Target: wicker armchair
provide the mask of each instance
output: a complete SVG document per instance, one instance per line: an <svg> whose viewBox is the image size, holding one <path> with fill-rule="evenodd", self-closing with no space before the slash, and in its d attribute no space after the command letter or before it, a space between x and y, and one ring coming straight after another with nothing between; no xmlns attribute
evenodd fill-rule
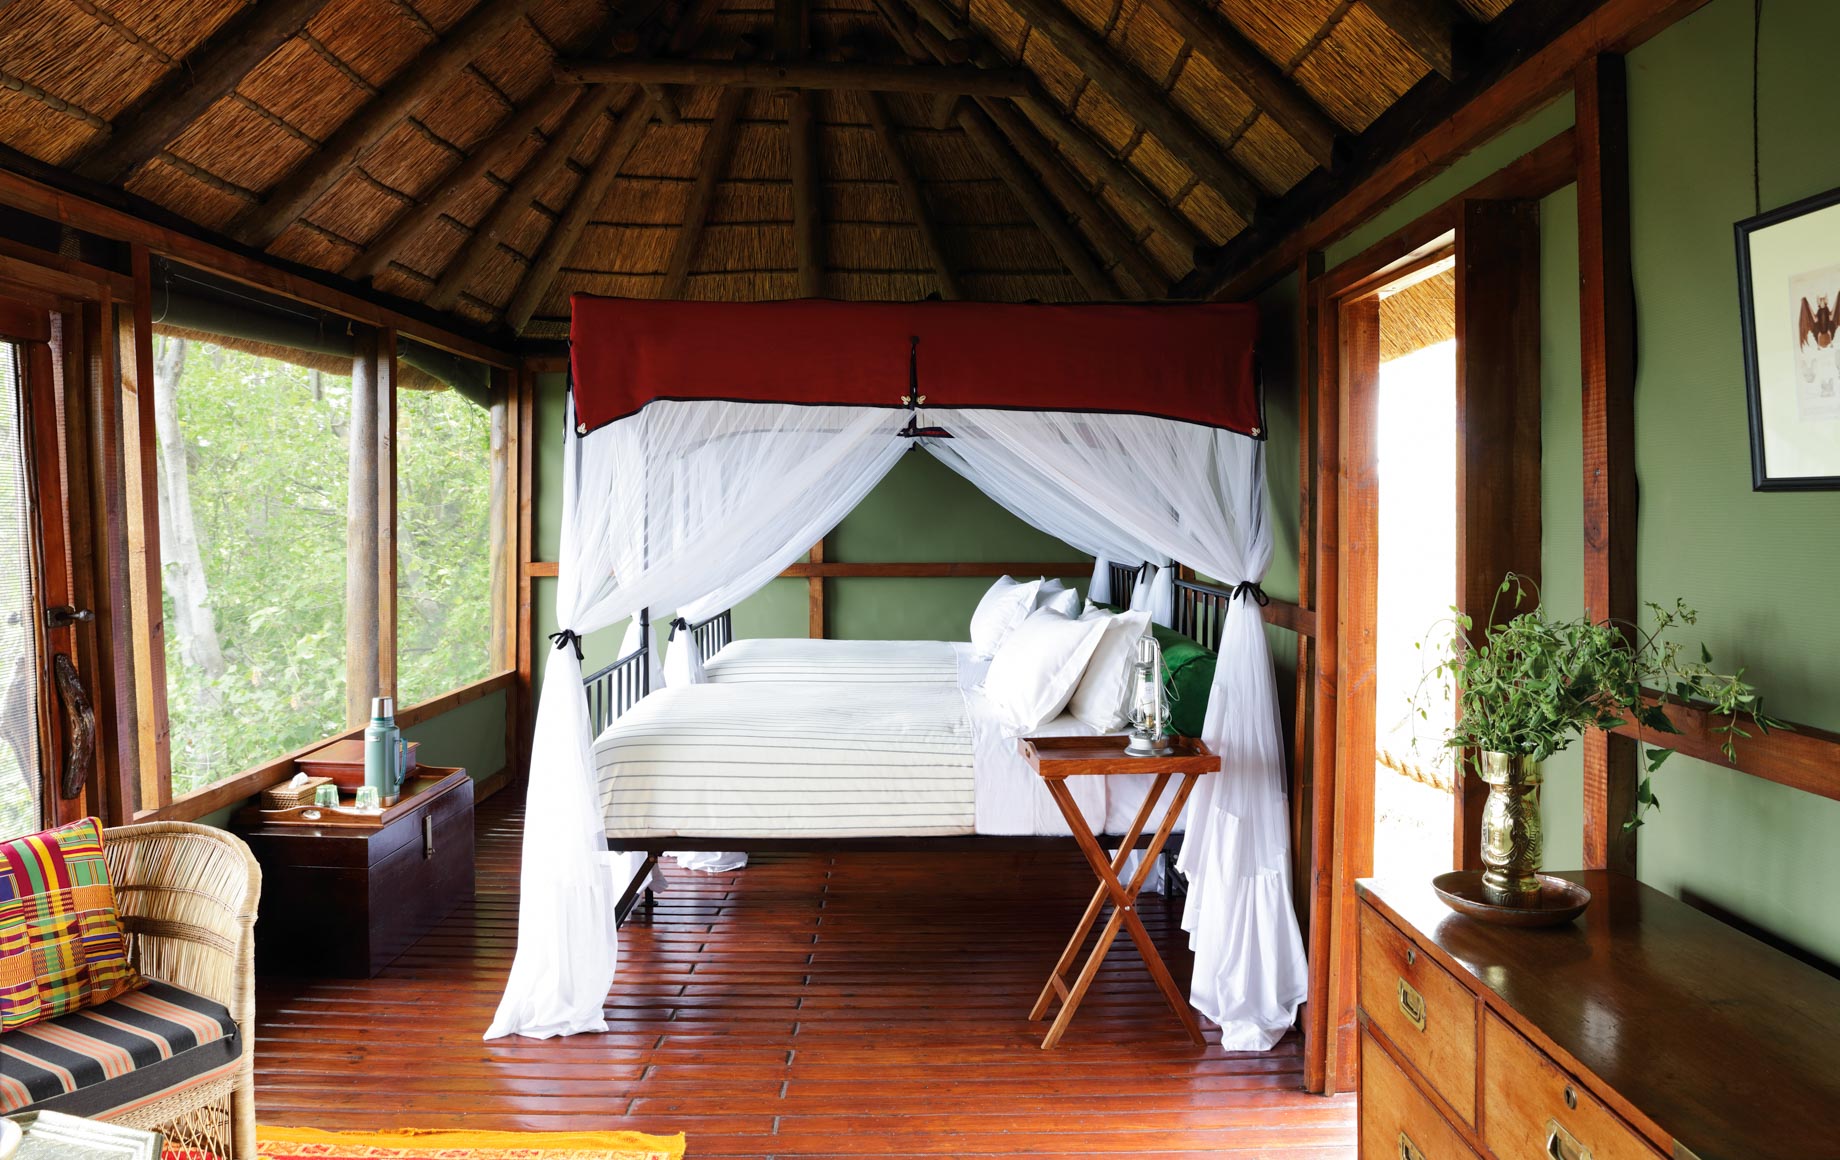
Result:
<svg viewBox="0 0 1840 1160"><path fill-rule="evenodd" d="M230 1075L212 1079L116 1117L117 1122L166 1134L168 1151L191 1150L227 1160L252 1160L256 1153L253 1092L254 968L253 930L261 884L261 869L244 842L226 831L187 823L155 822L105 831L105 855L117 905L135 963L144 975L213 1000L227 1007L238 1028L242 1057Z"/></svg>

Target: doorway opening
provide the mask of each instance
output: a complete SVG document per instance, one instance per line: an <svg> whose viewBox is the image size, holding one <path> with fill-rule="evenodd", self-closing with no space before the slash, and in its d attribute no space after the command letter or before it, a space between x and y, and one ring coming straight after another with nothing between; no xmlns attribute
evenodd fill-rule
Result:
<svg viewBox="0 0 1840 1160"><path fill-rule="evenodd" d="M1379 354L1375 424L1378 493L1374 697L1374 876L1424 880L1455 867L1457 857L1451 823L1456 785L1454 754L1441 745L1455 719L1449 684L1429 673L1450 634L1452 610L1457 603L1457 427L1456 279L1453 256L1447 256L1377 290Z"/></svg>

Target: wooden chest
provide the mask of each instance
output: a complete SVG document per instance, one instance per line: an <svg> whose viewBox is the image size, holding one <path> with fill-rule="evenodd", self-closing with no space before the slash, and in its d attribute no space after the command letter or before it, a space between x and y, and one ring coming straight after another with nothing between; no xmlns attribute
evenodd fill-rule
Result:
<svg viewBox="0 0 1840 1160"><path fill-rule="evenodd" d="M1549 930L1515 930L1465 920L1446 909L1426 884L1359 882L1360 1154L1365 1160L1800 1160L1840 1156L1840 982L1626 876L1589 872L1570 876L1590 888L1595 900L1577 924Z"/></svg>
<svg viewBox="0 0 1840 1160"><path fill-rule="evenodd" d="M463 770L444 770L441 777L389 810L383 824L374 826L319 826L260 820L240 830L263 868L263 887L256 931L256 972L261 975L373 977L474 892L474 846L473 783Z"/></svg>

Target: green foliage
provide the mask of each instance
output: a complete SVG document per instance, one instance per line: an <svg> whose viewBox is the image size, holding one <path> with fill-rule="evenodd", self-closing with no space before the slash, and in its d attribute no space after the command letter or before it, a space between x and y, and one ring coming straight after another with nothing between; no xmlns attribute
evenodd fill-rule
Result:
<svg viewBox="0 0 1840 1160"><path fill-rule="evenodd" d="M167 685L175 796L336 733L345 727L345 606L348 467L351 395L349 379L193 341L175 394L196 533L226 670L214 678L195 662L178 633L170 582L166 590ZM485 622L490 615L486 529L489 500L488 414L453 394L404 391L399 393L398 490L399 548L399 688L404 704L486 676ZM168 550L162 556L170 580L176 563Z"/></svg>
<svg viewBox="0 0 1840 1160"><path fill-rule="evenodd" d="M1649 602L1651 628L1613 621L1593 622L1587 617L1555 621L1539 607L1537 590L1523 577L1510 573L1499 587L1488 627L1477 640L1472 618L1454 609L1447 651L1427 674L1413 700L1419 718L1429 720L1424 701L1448 679L1457 688L1459 716L1444 744L1472 754L1488 751L1527 755L1541 761L1564 749L1587 729L1612 730L1635 723L1647 771L1638 788L1636 814L1625 822L1626 829L1640 826L1647 811L1660 805L1650 780L1674 750L1649 743L1647 733L1678 734L1664 707L1643 690L1660 690L1680 700L1701 702L1721 723L1717 728L1727 760L1736 760L1736 739L1751 735L1739 724L1741 716L1764 732L1784 725L1764 714L1760 697L1742 675L1715 673L1712 656L1702 643L1694 656L1668 635L1676 629L1697 624L1697 613L1678 599L1671 608ZM1500 600L1511 595L1515 609L1532 602L1533 607L1497 623Z"/></svg>

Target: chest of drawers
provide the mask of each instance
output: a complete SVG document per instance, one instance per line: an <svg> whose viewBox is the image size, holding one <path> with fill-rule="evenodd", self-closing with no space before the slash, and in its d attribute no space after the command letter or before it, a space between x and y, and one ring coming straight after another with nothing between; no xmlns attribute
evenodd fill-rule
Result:
<svg viewBox="0 0 1840 1160"><path fill-rule="evenodd" d="M1368 1160L1840 1160L1840 982L1628 877L1592 871L1573 876L1593 892L1595 902L1577 923L1553 930L1515 930L1465 920L1445 908L1426 884L1359 883L1360 1152Z"/></svg>

